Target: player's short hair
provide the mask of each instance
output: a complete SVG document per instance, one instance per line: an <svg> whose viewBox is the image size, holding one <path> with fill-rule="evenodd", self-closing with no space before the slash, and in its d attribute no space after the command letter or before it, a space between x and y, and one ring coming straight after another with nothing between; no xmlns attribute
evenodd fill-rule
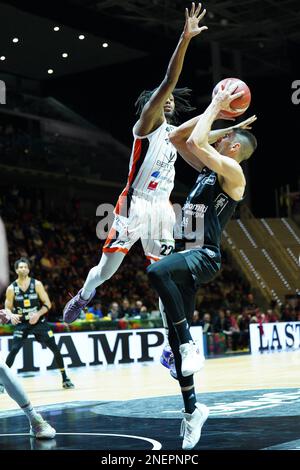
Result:
<svg viewBox="0 0 300 470"><path fill-rule="evenodd" d="M170 118L172 124L178 124L179 120L179 116L183 113L191 112L197 108L192 107L189 100L192 90L186 87L184 88L175 88L171 94L174 96L175 107L171 120ZM137 109L136 114L140 115L145 105L149 100L154 92L155 92L157 88L152 90L145 90L140 94L135 103Z"/></svg>
<svg viewBox="0 0 300 470"><path fill-rule="evenodd" d="M235 129L233 135L233 140L237 139L241 145L240 153L241 161L243 161L249 159L256 149L257 147L257 139L252 133L245 129Z"/></svg>
<svg viewBox="0 0 300 470"><path fill-rule="evenodd" d="M19 266L20 263L26 263L29 269L30 269L30 262L27 258L23 257L19 258L19 259L15 261L14 266L15 270L17 270Z"/></svg>

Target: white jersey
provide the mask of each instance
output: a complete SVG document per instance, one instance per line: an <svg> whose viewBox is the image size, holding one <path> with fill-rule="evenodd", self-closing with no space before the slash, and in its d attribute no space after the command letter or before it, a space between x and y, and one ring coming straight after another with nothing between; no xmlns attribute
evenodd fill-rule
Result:
<svg viewBox="0 0 300 470"><path fill-rule="evenodd" d="M156 130L145 136L141 137L134 134L134 142L130 160L127 184L120 196L114 211L115 215L114 221L103 248L103 252L122 252L126 254L137 240L141 239L145 254L150 260L155 261L171 253L174 249L173 228L175 221L175 214L169 198L174 185L175 171L174 166L177 156L177 150L170 141L168 135L175 127L164 121Z"/></svg>
<svg viewBox="0 0 300 470"><path fill-rule="evenodd" d="M145 136L141 137L134 134L134 141L130 160L127 184L122 194L124 197L130 189L134 194L142 197L146 195L147 199L152 198L168 199L174 186L175 171L174 166L177 156L177 150L169 140L168 135L175 127L164 121L156 130Z"/></svg>

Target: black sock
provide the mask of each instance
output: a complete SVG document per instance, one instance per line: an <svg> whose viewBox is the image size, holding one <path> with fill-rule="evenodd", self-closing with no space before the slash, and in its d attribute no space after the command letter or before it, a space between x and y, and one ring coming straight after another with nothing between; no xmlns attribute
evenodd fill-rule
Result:
<svg viewBox="0 0 300 470"><path fill-rule="evenodd" d="M185 412L191 414L193 413L196 407L195 405L196 403L196 398L195 391L194 387L189 390L185 391L181 390L181 391L183 398L185 408Z"/></svg>
<svg viewBox="0 0 300 470"><path fill-rule="evenodd" d="M185 320L177 324L172 323L177 334L180 344L186 343L190 343L188 342L193 340L192 339L189 329L189 326L186 319Z"/></svg>
<svg viewBox="0 0 300 470"><path fill-rule="evenodd" d="M67 380L67 376L65 370L66 369L60 369L60 370L62 377L63 382L65 382Z"/></svg>

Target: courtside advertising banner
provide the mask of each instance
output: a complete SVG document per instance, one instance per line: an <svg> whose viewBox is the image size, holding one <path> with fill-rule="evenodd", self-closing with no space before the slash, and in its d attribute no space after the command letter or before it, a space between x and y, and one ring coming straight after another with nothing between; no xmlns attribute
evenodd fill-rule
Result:
<svg viewBox="0 0 300 470"><path fill-rule="evenodd" d="M96 331L55 334L55 339L57 344L68 367L117 366L124 364L153 363L158 363L161 355L166 338L164 329L138 329L136 330ZM12 367L17 372L43 371L56 368L52 352L48 348L44 347L35 340L33 336L29 336L23 347L19 352ZM192 327L191 332L194 340L198 341L200 349L200 353L203 354L203 340L202 327ZM1 351L2 357L6 357L11 346L12 336L3 336L1 339Z"/></svg>
<svg viewBox="0 0 300 470"><path fill-rule="evenodd" d="M250 338L251 352L256 353L295 350L300 349L300 322L279 322L277 323L267 323L259 324L255 323L250 325Z"/></svg>

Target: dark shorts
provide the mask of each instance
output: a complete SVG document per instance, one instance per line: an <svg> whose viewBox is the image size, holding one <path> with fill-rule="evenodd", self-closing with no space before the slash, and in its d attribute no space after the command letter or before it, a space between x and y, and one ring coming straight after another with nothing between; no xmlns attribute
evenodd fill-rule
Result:
<svg viewBox="0 0 300 470"><path fill-rule="evenodd" d="M50 339L54 337L53 332L46 321L40 322L34 325L30 325L29 323L22 323L15 326L14 335L14 339L21 339L25 340L28 335L34 335L36 340L41 343L46 344Z"/></svg>
<svg viewBox="0 0 300 470"><path fill-rule="evenodd" d="M221 266L221 256L220 251L217 247L205 246L203 248L199 249L178 252L179 255L183 256L187 264L195 282L195 286L197 287L210 281L217 275L220 270Z"/></svg>

